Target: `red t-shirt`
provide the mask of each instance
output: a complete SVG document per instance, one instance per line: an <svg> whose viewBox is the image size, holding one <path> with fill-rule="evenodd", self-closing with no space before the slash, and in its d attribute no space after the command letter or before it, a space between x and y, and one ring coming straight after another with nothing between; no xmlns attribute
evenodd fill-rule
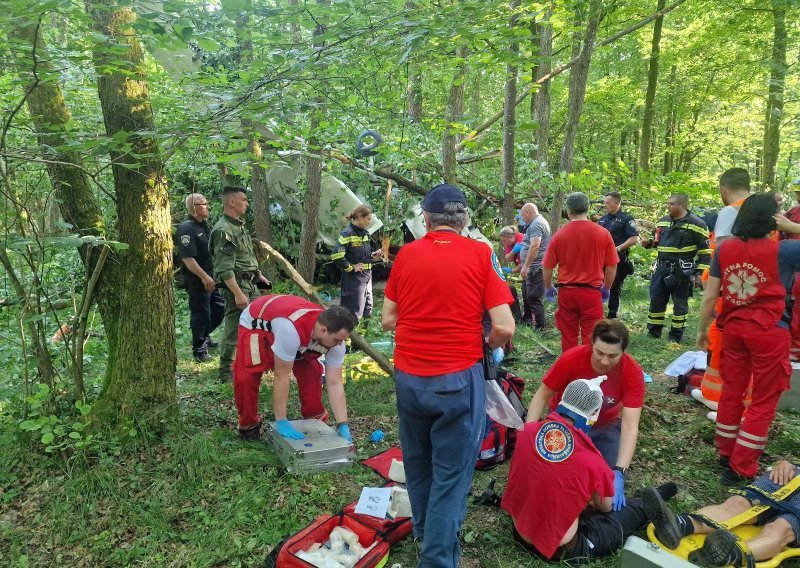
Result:
<svg viewBox="0 0 800 568"><path fill-rule="evenodd" d="M513 299L494 252L485 243L467 238L450 231L436 231L402 247L394 262L385 290L385 297L397 304L397 322L395 338L394 364L400 370L418 376L433 376L465 370L482 358L482 317L485 311L500 305L513 303Z"/></svg>
<svg viewBox="0 0 800 568"><path fill-rule="evenodd" d="M510 246L504 246L504 254L507 255L513 250L514 245L522 243L524 239L524 235L521 233L516 233L514 243ZM518 253L514 259L515 265L520 265L520 257Z"/></svg>
<svg viewBox="0 0 800 568"><path fill-rule="evenodd" d="M551 559L568 530L597 492L602 498L614 496L614 474L586 434L573 426L557 413L551 413L545 420L526 424L524 430L518 433L508 481L500 506L513 517L518 532L531 541L538 551Z"/></svg>
<svg viewBox="0 0 800 568"><path fill-rule="evenodd" d="M558 281L560 285L573 284L586 284L600 288L604 281L604 268L617 265L619 260L611 234L602 227L587 220L585 221L571 221L557 231L550 241L542 263L543 268L553 269L558 265Z"/></svg>
<svg viewBox="0 0 800 568"><path fill-rule="evenodd" d="M604 402L596 426L611 422L617 419L622 407L637 408L643 406L645 386L642 368L629 354L624 353L619 363L607 375L607 379L600 384L604 395ZM549 402L550 410L555 410L567 385L577 379L591 379L600 375L591 365L592 345L580 345L570 349L563 354L544 375L542 383L556 392Z"/></svg>

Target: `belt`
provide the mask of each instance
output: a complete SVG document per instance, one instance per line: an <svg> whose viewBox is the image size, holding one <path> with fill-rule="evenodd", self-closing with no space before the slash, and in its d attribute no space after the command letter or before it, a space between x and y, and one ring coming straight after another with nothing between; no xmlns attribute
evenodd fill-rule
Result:
<svg viewBox="0 0 800 568"><path fill-rule="evenodd" d="M235 277L238 279L253 282L257 281L259 272L257 271L246 271L242 272L235 272Z"/></svg>
<svg viewBox="0 0 800 568"><path fill-rule="evenodd" d="M576 283L560 284L555 284L556 289L557 288L565 287L588 288L596 290L600 290L600 287L596 286L586 283Z"/></svg>

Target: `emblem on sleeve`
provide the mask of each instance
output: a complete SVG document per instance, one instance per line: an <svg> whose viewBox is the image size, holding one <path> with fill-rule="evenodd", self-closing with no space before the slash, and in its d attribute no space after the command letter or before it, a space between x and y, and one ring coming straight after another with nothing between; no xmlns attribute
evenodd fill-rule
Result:
<svg viewBox="0 0 800 568"><path fill-rule="evenodd" d="M497 257L496 253L492 252L491 262L494 270L497 275L501 280L506 281L506 279L503 273Z"/></svg>
<svg viewBox="0 0 800 568"><path fill-rule="evenodd" d="M572 433L567 426L559 422L553 421L548 421L542 426L537 434L535 446L538 453L545 461L558 463L565 460L573 453L574 447L574 441Z"/></svg>
<svg viewBox="0 0 800 568"><path fill-rule="evenodd" d="M191 238L190 235L183 235L180 237L180 241L183 246L188 246L190 243Z"/></svg>

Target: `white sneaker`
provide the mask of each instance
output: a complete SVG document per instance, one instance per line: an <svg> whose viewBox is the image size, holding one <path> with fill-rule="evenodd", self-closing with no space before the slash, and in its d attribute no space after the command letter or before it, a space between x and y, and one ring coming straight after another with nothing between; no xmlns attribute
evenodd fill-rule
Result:
<svg viewBox="0 0 800 568"><path fill-rule="evenodd" d="M709 411L706 416L709 420L715 423L717 418L717 412L715 411Z"/></svg>
<svg viewBox="0 0 800 568"><path fill-rule="evenodd" d="M691 390L691 396L696 400L703 404L712 411L716 411L718 408L718 403L707 399L703 396L700 388L696 388Z"/></svg>

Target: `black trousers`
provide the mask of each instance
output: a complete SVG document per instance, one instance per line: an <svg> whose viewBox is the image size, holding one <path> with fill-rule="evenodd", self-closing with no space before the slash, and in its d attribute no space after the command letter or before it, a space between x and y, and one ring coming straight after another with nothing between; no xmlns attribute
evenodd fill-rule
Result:
<svg viewBox="0 0 800 568"><path fill-rule="evenodd" d="M527 288L528 288L527 279L523 279L521 284L522 308L522 315L521 322L528 324L532 323L532 312L530 304L529 304Z"/></svg>
<svg viewBox="0 0 800 568"><path fill-rule="evenodd" d="M543 275L541 267L533 268L529 270L526 282L525 291L528 305L529 305L532 317L532 322L537 329L544 329L546 326L545 309L542 299L545 291L544 286Z"/></svg>
<svg viewBox="0 0 800 568"><path fill-rule="evenodd" d="M650 285L650 304L648 318L648 332L651 336L660 337L665 323L667 303L672 299L673 305L673 314L671 320L671 328L669 334L669 339L679 342L682 338L686 324L688 311L688 299L692 292L693 282L680 271L664 267L658 267L653 274Z"/></svg>
<svg viewBox="0 0 800 568"><path fill-rule="evenodd" d="M568 544L563 546L557 551L552 559L548 559L543 555L532 545L524 541L514 526L513 530L514 539L530 552L539 558L556 562L563 561L570 565L581 565L589 563L593 559L608 556L612 554L622 547L628 536L637 532L646 526L648 521L642 501L636 498L629 498L625 507L618 511L607 513L599 513L588 507L580 516L576 537Z"/></svg>
<svg viewBox="0 0 800 568"><path fill-rule="evenodd" d="M610 295L608 303L608 318L616 318L617 316L620 303L621 290L625 280L629 275L633 273L632 266L625 256L618 264L615 279L610 289Z"/></svg>
<svg viewBox="0 0 800 568"><path fill-rule="evenodd" d="M190 327L192 335L192 350L194 354L202 353L207 351L207 345L210 334L219 326L223 319L225 310L225 301L218 291L209 292L199 283L187 283L187 290L190 315Z"/></svg>

